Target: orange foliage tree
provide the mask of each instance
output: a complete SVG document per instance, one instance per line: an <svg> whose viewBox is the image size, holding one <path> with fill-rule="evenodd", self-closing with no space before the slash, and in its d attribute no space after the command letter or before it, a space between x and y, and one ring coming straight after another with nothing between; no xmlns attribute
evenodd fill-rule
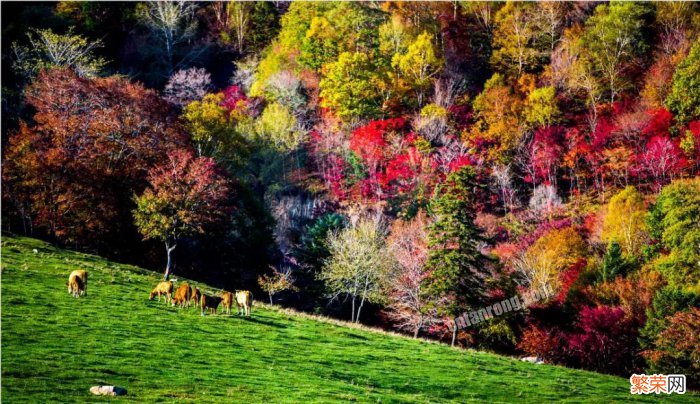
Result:
<svg viewBox="0 0 700 404"><path fill-rule="evenodd" d="M110 235L114 241L130 222L131 195L145 188L147 171L151 165L164 158L166 151L184 143L185 139L167 105L152 91L121 77L95 78L81 78L69 69L54 69L40 72L37 78L26 90L26 101L36 112L31 123L22 122L18 132L10 136L3 166L4 198L14 205L23 207L24 218L49 235L65 242L82 243L98 246L106 243Z"/></svg>

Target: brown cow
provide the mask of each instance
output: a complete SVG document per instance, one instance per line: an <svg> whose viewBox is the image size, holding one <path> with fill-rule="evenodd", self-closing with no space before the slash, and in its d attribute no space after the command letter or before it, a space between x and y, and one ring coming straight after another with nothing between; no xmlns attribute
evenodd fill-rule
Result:
<svg viewBox="0 0 700 404"><path fill-rule="evenodd" d="M189 284L184 283L178 287L172 300L172 306L175 306L176 304L181 307L189 306L190 302L191 294L191 290Z"/></svg>
<svg viewBox="0 0 700 404"><path fill-rule="evenodd" d="M221 302L222 298L214 296L210 296L203 293L200 300L201 314L204 317L206 309L211 309L212 314L216 315L216 310Z"/></svg>
<svg viewBox="0 0 700 404"><path fill-rule="evenodd" d="M83 283L81 278L73 275L71 275L67 284L68 288L68 293L72 295L74 297L78 297L83 288Z"/></svg>
<svg viewBox="0 0 700 404"><path fill-rule="evenodd" d="M192 301L195 307L199 307L200 303L201 294L200 290L196 287L193 288L191 295L191 303Z"/></svg>
<svg viewBox="0 0 700 404"><path fill-rule="evenodd" d="M223 308L225 312L226 313L230 315L234 297L232 292L224 292L222 295L222 302Z"/></svg>
<svg viewBox="0 0 700 404"><path fill-rule="evenodd" d="M149 300L153 300L156 295L158 296L158 301L160 301L162 295L163 297L164 295L166 304L169 303L172 298L173 287L173 283L169 281L165 281L158 283L149 296Z"/></svg>
<svg viewBox="0 0 700 404"><path fill-rule="evenodd" d="M87 271L83 270L74 270L69 276L68 285L68 293L76 297L83 295L87 296L87 285L88 275Z"/></svg>
<svg viewBox="0 0 700 404"><path fill-rule="evenodd" d="M236 291L235 296L238 309L238 314L240 315L242 314L246 316L250 316L250 311L252 304L252 293L249 291Z"/></svg>

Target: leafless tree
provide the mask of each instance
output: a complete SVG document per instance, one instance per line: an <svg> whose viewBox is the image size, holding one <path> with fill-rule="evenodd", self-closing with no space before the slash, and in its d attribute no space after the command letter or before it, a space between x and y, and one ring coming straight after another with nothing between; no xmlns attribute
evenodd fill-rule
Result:
<svg viewBox="0 0 700 404"><path fill-rule="evenodd" d="M229 27L234 32L236 39L237 50L243 53L245 38L249 29L249 24L252 10L255 4L254 2L240 1L230 1L226 7L226 11L229 17Z"/></svg>
<svg viewBox="0 0 700 404"><path fill-rule="evenodd" d="M495 165L490 172L495 186L500 196L503 203L504 209L507 212L515 206L515 190L513 186L513 175L509 165Z"/></svg>
<svg viewBox="0 0 700 404"><path fill-rule="evenodd" d="M425 266L428 257L427 236L427 230L428 220L422 211L411 221L397 221L392 225L391 232L387 240L388 248L396 264L390 276L388 296L388 306L387 315L399 329L413 332L414 338L418 336L421 329L434 323L439 320L436 310L430 307L430 298L425 296L422 289L423 281L429 274L429 269Z"/></svg>
<svg viewBox="0 0 700 404"><path fill-rule="evenodd" d="M549 38L550 46L550 52L553 51L560 38L560 36L564 28L566 8L568 7L565 2L555 1L543 1L537 3L539 13L537 13L537 19L542 31L546 33Z"/></svg>
<svg viewBox="0 0 700 404"><path fill-rule="evenodd" d="M694 9L696 5L692 2L668 2L666 3L660 3L657 7L657 22L661 29L660 40L660 48L670 57L680 50L690 47L690 35L692 23L692 17L695 13Z"/></svg>
<svg viewBox="0 0 700 404"><path fill-rule="evenodd" d="M292 71L284 70L274 74L267 79L266 86L266 91L273 99L289 108L298 115L306 104L306 98L304 95L304 89L301 81Z"/></svg>
<svg viewBox="0 0 700 404"><path fill-rule="evenodd" d="M555 187L551 185L540 185L535 188L529 203L531 209L538 212L550 213L557 207L561 206L561 199L558 195Z"/></svg>
<svg viewBox="0 0 700 404"><path fill-rule="evenodd" d="M164 98L168 101L181 107L185 106L193 101L203 98L212 88L211 77L209 73L203 68L189 68L191 69L180 70L174 73L168 81L164 89Z"/></svg>
<svg viewBox="0 0 700 404"><path fill-rule="evenodd" d="M258 58L254 55L252 55L244 59L235 62L236 70L231 80L231 83L237 85L247 93L256 78L255 73L257 69L259 62Z"/></svg>
<svg viewBox="0 0 700 404"><path fill-rule="evenodd" d="M175 48L176 46L189 40L196 34L197 26L197 22L195 15L197 3L189 1L180 0L176 1L149 1L142 10L140 16L145 25L149 27L157 38L162 42L165 47L165 61L167 69L168 75L177 67L174 62Z"/></svg>

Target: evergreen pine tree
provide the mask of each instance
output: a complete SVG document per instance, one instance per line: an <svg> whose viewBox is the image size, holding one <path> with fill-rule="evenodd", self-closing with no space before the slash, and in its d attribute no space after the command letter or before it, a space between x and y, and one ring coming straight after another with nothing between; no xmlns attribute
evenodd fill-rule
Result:
<svg viewBox="0 0 700 404"><path fill-rule="evenodd" d="M631 264L622 256L622 249L617 241L611 241L603 259L603 265L601 269L600 279L604 282L612 281L612 280L619 275L625 275Z"/></svg>
<svg viewBox="0 0 700 404"><path fill-rule="evenodd" d="M455 317L483 302L484 277L483 275L486 259L479 251L477 244L482 239L479 229L474 225L475 211L474 189L477 187L473 167L465 166L454 172L450 173L444 183L437 188L431 202L431 209L437 220L430 226L428 243L430 250L427 266L431 273L425 280L425 292L433 297L433 301L443 301L438 309L441 314Z"/></svg>
<svg viewBox="0 0 700 404"><path fill-rule="evenodd" d="M627 272L628 264L622 255L622 250L620 244L615 241L609 243L603 262L601 273L601 280L605 282L614 280L615 277L619 275L623 275Z"/></svg>

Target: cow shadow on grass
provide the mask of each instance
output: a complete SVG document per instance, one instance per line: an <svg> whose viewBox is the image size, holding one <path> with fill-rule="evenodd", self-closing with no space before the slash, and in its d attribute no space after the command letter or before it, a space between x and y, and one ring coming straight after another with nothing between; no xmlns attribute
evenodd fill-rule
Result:
<svg viewBox="0 0 700 404"><path fill-rule="evenodd" d="M222 317L226 317L235 318L239 319L243 321L259 324L282 329L287 328L287 325L268 320L264 320L258 317L250 316L248 317L240 316L236 314L227 315L222 315Z"/></svg>

